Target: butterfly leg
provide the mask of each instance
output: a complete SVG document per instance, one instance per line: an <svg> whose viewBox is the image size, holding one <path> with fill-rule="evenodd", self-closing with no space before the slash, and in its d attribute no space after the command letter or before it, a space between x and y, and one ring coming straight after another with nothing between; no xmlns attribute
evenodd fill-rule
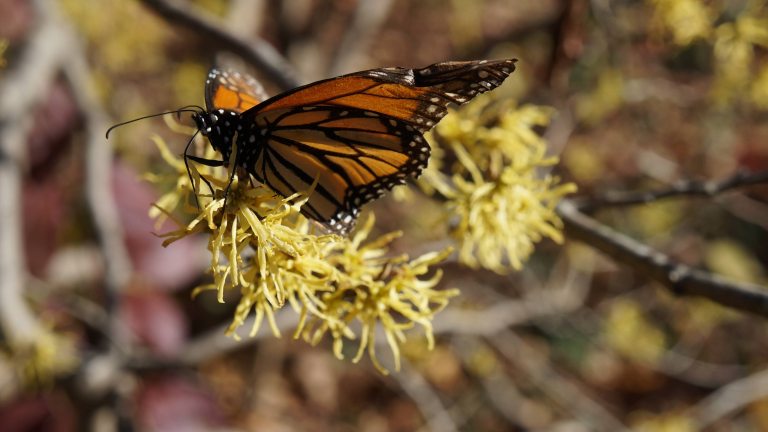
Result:
<svg viewBox="0 0 768 432"><path fill-rule="evenodd" d="M197 196L197 194L194 190L194 181L192 177L191 172L189 165L188 160L191 160L202 165L213 167L223 166L225 161L220 161L216 160L201 158L193 155L187 154L185 151L184 158L185 166L192 186L196 203L199 210L199 202ZM207 186L208 186L212 196L214 195L214 190L211 184L205 177L201 175L200 177Z"/></svg>

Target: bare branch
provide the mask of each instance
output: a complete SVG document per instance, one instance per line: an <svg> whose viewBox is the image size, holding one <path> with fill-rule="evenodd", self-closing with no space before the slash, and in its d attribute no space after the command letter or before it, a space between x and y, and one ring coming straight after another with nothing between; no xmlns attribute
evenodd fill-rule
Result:
<svg viewBox="0 0 768 432"><path fill-rule="evenodd" d="M348 29L336 52L330 67L330 75L335 76L350 72L359 67L362 56L367 55L372 42L387 18L394 2L390 0L359 0L352 23Z"/></svg>
<svg viewBox="0 0 768 432"><path fill-rule="evenodd" d="M152 355L137 355L124 359L127 367L134 370L151 370L184 367L194 367L221 355L256 344L272 334L267 330L262 330L253 337L245 336L241 341L225 335L229 324L225 324L211 330L188 342L177 356L169 358L158 358ZM283 310L275 315L276 326L281 333L287 334L298 325L298 315L291 310ZM252 328L254 317L248 317L241 327L244 329Z"/></svg>
<svg viewBox="0 0 768 432"><path fill-rule="evenodd" d="M77 104L85 119L86 143L86 167L85 188L88 207L90 211L100 249L104 256L106 291L106 301L105 308L110 320L109 334L112 344L122 345L125 337L117 311L120 293L123 288L129 281L133 271L131 261L123 239L123 233L118 211L111 186L113 159L112 148L102 135L107 126L106 116L98 103L91 85L91 81L84 50L73 35L69 45L71 53L63 65L63 73L73 91Z"/></svg>
<svg viewBox="0 0 768 432"><path fill-rule="evenodd" d="M443 404L437 393L426 379L419 373L411 368L408 362L404 361L402 371L391 376L397 380L401 387L415 403L428 423L428 429L432 431L457 431L459 430L457 425Z"/></svg>
<svg viewBox="0 0 768 432"><path fill-rule="evenodd" d="M0 85L0 222L0 309L0 323L7 339L12 343L33 343L43 330L37 318L25 302L23 293L26 274L22 233L22 199L21 192L26 140L32 119L28 114L44 97L68 53L67 47L70 40L65 32L53 23L49 14L41 11L39 24L15 63L17 67L7 70Z"/></svg>
<svg viewBox="0 0 768 432"><path fill-rule="evenodd" d="M681 181L668 188L653 191L641 192L611 192L601 197L580 199L574 200L574 204L582 211L590 212L600 208L644 204L666 198L686 196L691 197L711 197L738 188L762 184L768 184L768 171L764 171L752 173L747 171L738 171L733 175L721 180L696 181L690 180Z"/></svg>
<svg viewBox="0 0 768 432"><path fill-rule="evenodd" d="M587 293L586 288L589 284L584 282L585 277L572 268L569 269L563 280L551 284L551 288L533 290L520 299L510 299L498 302L486 308L479 310L468 310L453 306L446 309L436 316L433 325L433 330L436 335L442 333L468 335L476 334L491 337L496 333L513 326L522 324L541 317L566 314L582 307Z"/></svg>
<svg viewBox="0 0 768 432"><path fill-rule="evenodd" d="M668 256L651 248L644 244L616 231L579 211L575 204L569 200L565 200L556 208L565 225L565 230L570 238L582 241L599 250L616 261L620 262L658 282L678 295L695 296L702 297L722 305L768 318L768 289L760 285L736 282L674 261Z"/></svg>
<svg viewBox="0 0 768 432"><path fill-rule="evenodd" d="M485 339L517 368L527 375L531 382L543 391L550 398L576 418L589 426L590 430L601 431L628 431L629 429L607 409L594 398L583 390L571 379L557 372L550 364L549 360L541 353L524 340L511 331L506 331Z"/></svg>
<svg viewBox="0 0 768 432"><path fill-rule="evenodd" d="M695 430L703 430L718 420L758 400L768 397L768 368L738 380L731 382L698 403L691 411L691 415L696 421Z"/></svg>
<svg viewBox="0 0 768 432"><path fill-rule="evenodd" d="M259 39L246 40L225 30L223 25L215 21L215 19L200 12L192 11L191 6L179 3L173 0L142 0L143 4L170 22L185 27L218 46L220 49L230 51L240 56L257 67L271 80L283 89L290 89L300 85L297 75L292 67L285 58L281 55L268 43Z"/></svg>

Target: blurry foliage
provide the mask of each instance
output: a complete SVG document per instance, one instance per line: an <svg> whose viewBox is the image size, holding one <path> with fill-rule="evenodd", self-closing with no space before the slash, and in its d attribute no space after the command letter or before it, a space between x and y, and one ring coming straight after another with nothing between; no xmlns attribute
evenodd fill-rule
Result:
<svg viewBox="0 0 768 432"><path fill-rule="evenodd" d="M514 299L527 307L527 295L547 284L563 284L564 273L582 275L589 290L583 306L551 316L536 316L505 330L519 334L541 355L537 366L561 370L623 423L642 431L694 431L691 409L706 395L767 365L765 322L704 300L679 298L627 271L587 245L567 241L562 250L539 240L563 241L552 207L578 183L580 194L662 187L680 178L718 178L743 165L755 170L766 168L764 113L768 108L768 4L762 0L665 0L590 2L455 1L395 2L390 17L373 42L361 67L394 65L417 66L453 58L520 57L519 68L491 98L480 98L444 119L432 135L433 155L420 187L443 202L414 199L421 193L404 188L394 190L406 203L377 202L377 224L382 231L405 230L381 235L362 218L360 236L349 240L319 236L295 212L302 198L267 200L264 192L244 187L228 204L226 223L209 215L221 204L222 172L194 171L204 216L195 205L185 167L177 155L194 129L169 121L170 130L150 121L137 123L116 135L122 154L161 193L150 213L157 223L175 222L180 229L171 236L203 231L212 254L208 261L214 281L191 303L186 292L164 299L183 305L194 337L212 329L222 319L232 318L231 333L249 317L266 319L286 304L305 320L296 336L317 343L330 334L333 355L359 358L375 346L373 328L383 322L391 349L411 361L466 430L567 429L584 414L555 403L546 384L572 386L570 380L525 369L517 359L482 344L460 353L454 337L436 337L431 351L431 320L456 292L441 286L462 288L462 296L451 303L477 312ZM141 378L135 409L143 416L158 415L172 426L180 419L215 416L212 391L232 424L256 430L298 429L413 430L424 423L413 399L381 377L294 344L272 341L213 359L198 369L200 382L168 379L168 371ZM161 21L137 2L59 1L86 41L98 91L114 118L123 119L202 101L203 81L213 53L203 40ZM709 200L676 199L600 213L602 220L682 261L738 280L766 283L764 191ZM262 34L293 59L333 52L349 21L329 14L342 11L351 16L357 2L311 2L265 2ZM0 365L11 365L28 382L47 383L70 370L92 348L90 330L77 329L72 337L58 330L31 347L7 347L0 356ZM712 430L764 430L768 424L765 397L723 418ZM572 4L571 15L549 25L516 33L541 7ZM225 0L196 0L189 2L223 18L233 2ZM489 217L501 208L520 216L515 227ZM247 212L265 216L264 226L289 221L271 236ZM209 145L199 138L195 155L215 157ZM102 302L98 290L84 282L78 290ZM402 337L411 327L420 327L428 339ZM459 264L442 250L451 241L457 245ZM0 43L0 60L14 58L7 42ZM200 177L209 176L219 194L212 197ZM195 262L174 257L192 273L199 272ZM327 71L310 60L313 74L325 76ZM164 314L146 322L168 324ZM612 9L607 18L598 9L605 3ZM567 262L567 272L553 264L558 259ZM404 251L419 251L420 258L405 257ZM467 272L466 265L493 270ZM322 405L318 394L336 402ZM296 20L295 9L310 12Z"/></svg>
<svg viewBox="0 0 768 432"><path fill-rule="evenodd" d="M712 97L717 104L726 105L737 103L748 103L765 110L766 103L762 95L768 94L768 83L764 77L768 68L768 63L756 56L756 51L768 49L768 8L765 0L747 0L731 9L726 8L718 9L715 5L721 2L708 3L701 0L647 0L655 7L654 27L658 33L671 33L674 43L682 47L704 41L713 47L715 76Z"/></svg>
<svg viewBox="0 0 768 432"><path fill-rule="evenodd" d="M59 0L61 7L91 44L89 52L92 56L92 61L102 66L95 70L97 82L105 84L109 81L106 77L122 76L126 73L140 73L155 72L168 66L165 50L165 44L172 32L163 21L147 11L137 2L106 2L95 0ZM98 88L105 99L116 89L108 88ZM104 19L109 16L121 17L118 19Z"/></svg>
<svg viewBox="0 0 768 432"><path fill-rule="evenodd" d="M649 206L638 206L625 211L625 217L630 220L630 224L635 232L641 238L654 238L655 236L662 237L669 234L683 221L686 216L686 206L679 201L673 200L665 200Z"/></svg>
<svg viewBox="0 0 768 432"><path fill-rule="evenodd" d="M660 414L647 412L639 412L634 415L633 428L639 432L693 432L697 430L690 417L683 412L673 412Z"/></svg>
<svg viewBox="0 0 768 432"><path fill-rule="evenodd" d="M10 341L6 346L0 346L0 363L7 363L16 367L16 372L23 385L31 388L48 386L58 377L71 373L79 366L81 359L78 352L75 336L57 329L49 328L41 328L33 343L25 342L16 342Z"/></svg>
<svg viewBox="0 0 768 432"><path fill-rule="evenodd" d="M766 284L767 282L763 266L757 258L749 251L739 244L730 239L720 239L709 242L706 248L704 260L709 268L716 273L736 280L745 282Z"/></svg>
<svg viewBox="0 0 768 432"><path fill-rule="evenodd" d="M623 87L623 78L619 70L609 68L605 68L601 72L597 79L597 84L595 89L591 93L587 92L578 95L576 99L575 111L577 116L586 124L592 126L596 125L607 116L619 109L624 102Z"/></svg>
<svg viewBox="0 0 768 432"><path fill-rule="evenodd" d="M664 333L651 322L645 315L640 305L630 300L618 300L610 304L606 319L603 324L603 330L606 341L613 349L629 358L645 362L653 363L659 359L666 349L666 341Z"/></svg>
<svg viewBox="0 0 768 432"><path fill-rule="evenodd" d="M5 53L9 46L9 40L0 38L0 68L5 67L7 63L5 57L4 58Z"/></svg>

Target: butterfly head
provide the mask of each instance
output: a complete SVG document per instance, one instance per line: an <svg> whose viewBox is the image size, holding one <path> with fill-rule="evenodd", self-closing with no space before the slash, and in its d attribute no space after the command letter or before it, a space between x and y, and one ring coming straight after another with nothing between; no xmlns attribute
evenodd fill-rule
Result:
<svg viewBox="0 0 768 432"><path fill-rule="evenodd" d="M235 131L237 117L235 112L222 110L210 111L201 110L191 115L198 129L202 135L207 137L214 149L222 154L226 160L229 156Z"/></svg>
<svg viewBox="0 0 768 432"><path fill-rule="evenodd" d="M202 110L192 114L192 118L195 122L196 126L202 135L207 136L213 132L213 128L218 121L218 117L215 113Z"/></svg>

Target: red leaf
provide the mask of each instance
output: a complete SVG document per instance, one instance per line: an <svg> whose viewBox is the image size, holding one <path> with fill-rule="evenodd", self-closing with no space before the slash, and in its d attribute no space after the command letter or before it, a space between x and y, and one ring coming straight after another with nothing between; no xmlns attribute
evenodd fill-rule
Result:
<svg viewBox="0 0 768 432"><path fill-rule="evenodd" d="M136 403L138 418L140 422L145 429L157 432L184 432L207 431L223 424L223 416L215 402L213 396L189 380L178 377L163 377L150 381L146 381L138 393Z"/></svg>
<svg viewBox="0 0 768 432"><path fill-rule="evenodd" d="M133 335L140 342L159 355L170 356L177 354L187 339L188 331L188 323L185 315L177 303L165 293L154 291L124 294L121 305L121 315L122 319Z"/></svg>

